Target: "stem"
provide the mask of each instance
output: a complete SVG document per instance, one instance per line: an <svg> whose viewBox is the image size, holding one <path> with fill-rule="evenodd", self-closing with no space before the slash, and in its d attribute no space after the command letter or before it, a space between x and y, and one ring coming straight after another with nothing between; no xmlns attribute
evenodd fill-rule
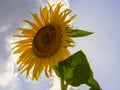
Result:
<svg viewBox="0 0 120 90"><path fill-rule="evenodd" d="M61 86L61 90L67 90L68 84L64 84L64 79L62 78L60 78Z"/></svg>
<svg viewBox="0 0 120 90"><path fill-rule="evenodd" d="M67 90L68 84L66 82L64 89Z"/></svg>
<svg viewBox="0 0 120 90"><path fill-rule="evenodd" d="M60 78L61 86L61 90L64 90L64 79Z"/></svg>

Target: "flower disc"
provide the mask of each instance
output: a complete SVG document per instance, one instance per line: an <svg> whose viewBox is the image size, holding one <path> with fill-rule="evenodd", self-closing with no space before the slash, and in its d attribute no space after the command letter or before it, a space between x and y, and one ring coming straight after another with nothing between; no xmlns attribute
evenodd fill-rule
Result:
<svg viewBox="0 0 120 90"><path fill-rule="evenodd" d="M49 26L46 26L40 29L35 36L33 40L33 50L35 54L39 57L48 57L54 55L59 49L61 42L61 38L62 40L60 30L56 30L52 25L47 25Z"/></svg>

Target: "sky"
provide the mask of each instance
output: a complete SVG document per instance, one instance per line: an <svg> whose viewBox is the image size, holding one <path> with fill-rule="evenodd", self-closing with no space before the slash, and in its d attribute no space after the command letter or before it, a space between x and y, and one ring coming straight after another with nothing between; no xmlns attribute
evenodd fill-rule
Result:
<svg viewBox="0 0 120 90"><path fill-rule="evenodd" d="M79 38L75 38L76 46L70 49L72 53L74 53L82 49L85 53L86 54L91 67L94 73L95 78L99 83L103 90L120 90L119 82L120 80L120 70L119 72L120 64L119 66L120 60L119 62L120 56L120 47L119 49L120 43L120 1L118 0L69 0L69 1L66 5L70 6L73 12L72 11L71 15L76 14L78 15L72 24L73 27L94 32L94 34L86 37ZM31 11L39 13L39 9L40 5L45 6L47 1L45 0L0 0L0 90L60 90L59 79L54 75L52 78L48 79L44 76L44 72L40 77L39 81L33 81L30 79L26 80L25 74L22 74L17 71L17 67L16 62L18 56L12 54L11 45L10 43L16 39L12 37L13 34L18 33L20 33L15 29L18 27L24 26L23 19L32 20L32 16L28 13ZM82 85L76 88L71 88L70 86L70 90L87 90L90 88L86 85ZM54 1L56 0L52 0L50 1ZM66 1L68 0L64 0L64 2Z"/></svg>

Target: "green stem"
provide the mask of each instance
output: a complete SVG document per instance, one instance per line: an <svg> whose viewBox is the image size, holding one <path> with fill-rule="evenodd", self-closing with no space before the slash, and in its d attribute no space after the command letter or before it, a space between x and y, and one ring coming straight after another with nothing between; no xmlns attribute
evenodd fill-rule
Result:
<svg viewBox="0 0 120 90"><path fill-rule="evenodd" d="M61 90L64 90L64 79L60 78L61 86Z"/></svg>
<svg viewBox="0 0 120 90"><path fill-rule="evenodd" d="M64 84L64 79L62 78L60 78L61 86L61 90L67 90L68 84Z"/></svg>
<svg viewBox="0 0 120 90"><path fill-rule="evenodd" d="M66 82L65 86L65 90L67 90L68 84Z"/></svg>

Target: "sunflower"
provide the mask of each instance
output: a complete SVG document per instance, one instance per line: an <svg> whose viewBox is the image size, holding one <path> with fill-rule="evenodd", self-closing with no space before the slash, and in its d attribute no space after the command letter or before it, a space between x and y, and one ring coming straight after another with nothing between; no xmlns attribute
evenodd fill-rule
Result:
<svg viewBox="0 0 120 90"><path fill-rule="evenodd" d="M17 30L21 30L21 34L15 34L14 37L23 38L18 41L12 43L16 45L13 47L14 51L13 53L16 54L20 54L19 58L18 56L17 64L19 64L18 71L23 72L21 73L26 72L26 78L28 78L31 74L32 76L32 80L38 80L39 76L44 69L46 77L48 77L52 76L52 69L56 66L57 66L59 62L64 60L71 55L70 51L66 48L73 46L74 42L74 40L70 37L69 32L73 31L70 28L70 23L76 16L77 15L72 15L74 16L68 18L68 16L71 12L71 10L66 8L67 9L61 10L64 4L60 3L59 2L56 6L48 4L48 6L44 7L40 7L40 15L31 12L32 17L33 15L34 22L33 22L26 20L22 20L27 23L32 27L30 28L17 28Z"/></svg>

